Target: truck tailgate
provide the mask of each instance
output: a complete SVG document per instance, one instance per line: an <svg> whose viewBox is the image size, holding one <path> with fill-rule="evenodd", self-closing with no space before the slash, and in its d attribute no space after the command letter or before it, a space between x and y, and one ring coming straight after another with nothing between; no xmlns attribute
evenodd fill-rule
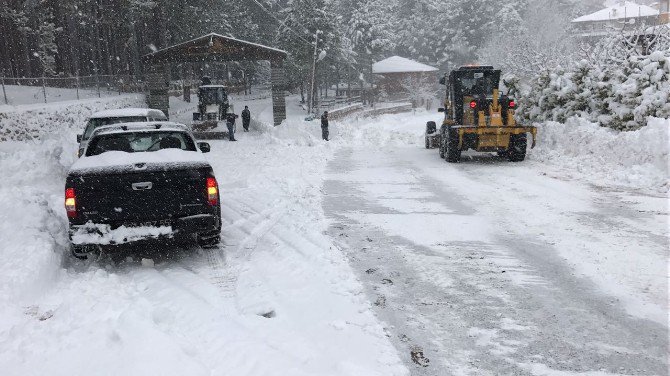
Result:
<svg viewBox="0 0 670 376"><path fill-rule="evenodd" d="M148 222L200 214L208 211L208 204L206 196L206 179L211 173L211 168L189 168L172 170L146 171L82 175L68 178L68 182L76 191L79 216L75 222L82 223L89 221L96 223L133 223L142 224Z"/></svg>

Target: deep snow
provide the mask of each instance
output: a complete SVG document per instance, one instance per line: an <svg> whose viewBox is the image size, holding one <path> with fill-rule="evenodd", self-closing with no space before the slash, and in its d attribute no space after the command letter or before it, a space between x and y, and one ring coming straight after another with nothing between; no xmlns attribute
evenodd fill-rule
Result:
<svg viewBox="0 0 670 376"><path fill-rule="evenodd" d="M238 132L239 142L214 141L208 158L220 184L224 220L223 245L219 250L171 250L169 258L144 247L129 260L106 258L93 263L76 261L68 256L63 191L65 172L76 160L75 134L87 114L111 104L85 103L39 112L32 125L45 125L51 135L30 142L0 142L0 239L0 367L4 374L78 374L405 375L416 365L388 341L396 333L375 318L365 288L351 270L339 239L335 239L322 207L326 167L336 154L349 148L382 156L397 149L404 150L378 177L352 174L347 179L370 182L364 194L400 216L353 215L355 219L426 246L447 228L454 239L488 241L500 224L471 215L466 206L426 201L426 189L406 189L405 184L415 183L412 169L396 170L394 166L420 158L436 165L425 172L435 181L458 190L493 219L506 207L519 208L522 221L509 223L511 231L525 231L555 245L555 257L564 259L566 269L593 282L597 292L621 300L613 303L635 316L663 322L667 315L667 253L646 247L650 241L667 235L667 120L652 120L649 128L622 134L583 124L548 124L541 126L539 144L524 164L489 164L490 157L466 156L462 165L447 166L433 150L422 149L425 121L439 119L439 115L422 111L355 121L331 122L331 142L321 141L319 122L303 122L297 115L278 128L255 123L253 133ZM569 214L592 211L597 205L622 206L616 221L607 221L607 215L592 219L604 227L595 236L592 228ZM495 347L497 333L477 326L466 333L484 348L494 347L504 353L511 344ZM497 176L498 191L515 193L493 205L485 190L473 190L472 184L489 184L486 176ZM429 215L457 214L452 226L432 226ZM449 277L423 266L424 277L449 283ZM526 364L530 374L551 374L554 370L539 364ZM520 285L527 283L523 273L508 273L510 280ZM544 197L544 206L527 206L525 201ZM468 348L446 348L458 355L473 351ZM252 104L264 115L267 100ZM519 323L507 320L503 326L518 329ZM485 264L471 270L490 273ZM508 171L518 179L504 180ZM132 100L125 97L120 104L128 106ZM16 110L9 122L21 118ZM599 191L613 192L602 199ZM613 153L615 146L627 152Z"/></svg>

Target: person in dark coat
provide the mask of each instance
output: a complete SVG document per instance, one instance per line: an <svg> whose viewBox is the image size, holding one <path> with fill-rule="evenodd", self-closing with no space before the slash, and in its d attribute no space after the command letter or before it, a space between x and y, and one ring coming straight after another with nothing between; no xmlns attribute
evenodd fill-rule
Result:
<svg viewBox="0 0 670 376"><path fill-rule="evenodd" d="M329 125L328 116L328 112L324 111L323 115L321 116L321 120L322 138L327 141L329 140L329 128L328 130Z"/></svg>
<svg viewBox="0 0 670 376"><path fill-rule="evenodd" d="M242 112L242 120L243 124L244 132L248 132L249 130L250 119L251 117L250 112L247 105Z"/></svg>
<svg viewBox="0 0 670 376"><path fill-rule="evenodd" d="M236 118L239 116L231 111L226 114L226 123L228 131L229 137L229 141L237 141L234 136L234 131Z"/></svg>

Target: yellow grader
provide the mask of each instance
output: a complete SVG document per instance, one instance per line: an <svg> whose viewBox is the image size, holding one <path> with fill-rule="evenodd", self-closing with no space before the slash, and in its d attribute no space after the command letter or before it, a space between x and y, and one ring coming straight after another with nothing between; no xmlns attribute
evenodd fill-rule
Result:
<svg viewBox="0 0 670 376"><path fill-rule="evenodd" d="M501 95L499 89L501 71L489 66L466 66L454 70L440 80L441 84L446 85L445 107L437 110L446 114L439 131L435 122L428 122L426 126L426 148L438 147L440 156L453 164L460 161L462 151L472 149L481 152L495 152L513 162L525 160L527 145L527 132L533 136L531 148L535 146L537 129L532 126L522 126L517 124L514 117L516 105L515 100L506 94Z"/></svg>

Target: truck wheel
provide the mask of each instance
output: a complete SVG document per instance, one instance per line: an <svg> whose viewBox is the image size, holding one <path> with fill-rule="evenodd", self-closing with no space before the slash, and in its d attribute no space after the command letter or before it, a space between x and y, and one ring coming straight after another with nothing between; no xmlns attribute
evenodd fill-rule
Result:
<svg viewBox="0 0 670 376"><path fill-rule="evenodd" d="M428 135L426 135L425 138L425 147L426 149L430 149L430 141Z"/></svg>
<svg viewBox="0 0 670 376"><path fill-rule="evenodd" d="M456 163L460 161L461 155L461 151L458 147L459 139L457 131L455 130L448 129L445 135L446 136L445 149L444 153L446 157L447 162L452 163Z"/></svg>
<svg viewBox="0 0 670 376"><path fill-rule="evenodd" d="M220 242L220 231L213 232L203 233L198 234L197 239L198 245L203 248L214 248L218 246Z"/></svg>
<svg viewBox="0 0 670 376"><path fill-rule="evenodd" d="M527 143L527 136L524 132L523 134L513 135L510 136L510 143L508 151L508 157L509 161L514 162L519 162L524 160L526 155Z"/></svg>
<svg viewBox="0 0 670 376"><path fill-rule="evenodd" d="M78 259L82 260L86 260L90 258L94 258L99 255L100 251L98 247L90 245L76 245L72 244L70 248L72 256Z"/></svg>

